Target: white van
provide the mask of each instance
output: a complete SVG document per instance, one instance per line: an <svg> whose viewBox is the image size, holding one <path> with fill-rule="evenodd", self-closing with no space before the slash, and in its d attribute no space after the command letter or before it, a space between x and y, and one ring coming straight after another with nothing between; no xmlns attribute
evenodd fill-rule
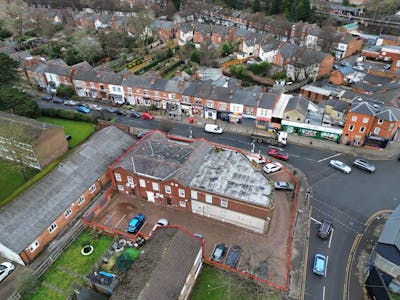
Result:
<svg viewBox="0 0 400 300"><path fill-rule="evenodd" d="M204 131L207 132L212 133L221 134L223 133L223 129L217 125L213 124L205 124Z"/></svg>

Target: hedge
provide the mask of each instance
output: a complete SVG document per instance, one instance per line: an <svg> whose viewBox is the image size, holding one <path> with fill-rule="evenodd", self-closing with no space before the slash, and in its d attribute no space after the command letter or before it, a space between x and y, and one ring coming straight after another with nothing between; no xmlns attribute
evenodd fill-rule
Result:
<svg viewBox="0 0 400 300"><path fill-rule="evenodd" d="M163 60L160 59L155 59L154 61L142 68L138 70L133 74L138 75L145 72L149 70L155 66Z"/></svg>
<svg viewBox="0 0 400 300"><path fill-rule="evenodd" d="M181 59L180 61L175 62L166 67L161 73L161 75L163 75L167 74L171 71L176 68L180 65L184 63Z"/></svg>
<svg viewBox="0 0 400 300"><path fill-rule="evenodd" d="M64 119L81 121L93 123L97 124L97 118L92 116L82 114L78 112L70 110L59 109L51 108L41 108L40 111L42 116L46 116L51 117L60 118Z"/></svg>

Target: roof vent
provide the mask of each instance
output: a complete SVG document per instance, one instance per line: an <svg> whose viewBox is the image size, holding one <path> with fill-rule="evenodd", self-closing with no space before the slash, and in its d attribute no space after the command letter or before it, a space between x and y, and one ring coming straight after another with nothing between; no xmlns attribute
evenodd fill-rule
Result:
<svg viewBox="0 0 400 300"><path fill-rule="evenodd" d="M375 104L373 104L374 109L375 108L379 108L379 105Z"/></svg>

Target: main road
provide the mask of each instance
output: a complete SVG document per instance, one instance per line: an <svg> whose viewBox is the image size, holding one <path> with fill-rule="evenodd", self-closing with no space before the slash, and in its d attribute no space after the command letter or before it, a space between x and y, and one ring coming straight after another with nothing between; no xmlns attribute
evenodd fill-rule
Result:
<svg viewBox="0 0 400 300"><path fill-rule="evenodd" d="M308 147L303 147L295 145L287 145L285 149L290 155L289 163L303 171L306 175L309 183L313 190L313 196L311 202L312 212L311 233L310 237L306 275L305 300L334 300L343 299L343 291L347 260L356 234L363 232L365 222L371 215L380 210L387 209L394 209L400 202L398 177L400 178L399 161L374 161L377 170L375 174L370 174L354 168L350 174L344 174L332 168L328 165L330 159L335 158L351 164L353 158L344 154ZM194 138L204 137L214 142L251 151L253 146L249 137L228 133L220 135L207 134L200 128L181 123L175 123L170 133L188 137L191 131ZM117 122L141 128L154 129L160 128L158 120L148 121L126 117L118 117ZM313 258L316 253L324 254L328 259L326 276L321 277L312 273ZM318 238L316 234L318 223L324 219L332 221L334 225L334 230L331 239L324 241ZM256 145L255 152L260 152L265 155L269 148L268 144ZM41 106L61 107L57 104L40 102ZM355 290L353 294L358 294Z"/></svg>

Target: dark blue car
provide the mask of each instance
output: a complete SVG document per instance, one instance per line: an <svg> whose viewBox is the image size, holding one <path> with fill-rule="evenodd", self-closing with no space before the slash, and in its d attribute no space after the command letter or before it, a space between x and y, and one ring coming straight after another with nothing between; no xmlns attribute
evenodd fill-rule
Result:
<svg viewBox="0 0 400 300"><path fill-rule="evenodd" d="M134 217L132 218L127 227L127 232L130 233L136 233L144 223L145 222L145 218L143 214L139 213Z"/></svg>
<svg viewBox="0 0 400 300"><path fill-rule="evenodd" d="M242 251L241 247L236 245L231 248L227 256L225 264L232 268L237 268L242 252Z"/></svg>

